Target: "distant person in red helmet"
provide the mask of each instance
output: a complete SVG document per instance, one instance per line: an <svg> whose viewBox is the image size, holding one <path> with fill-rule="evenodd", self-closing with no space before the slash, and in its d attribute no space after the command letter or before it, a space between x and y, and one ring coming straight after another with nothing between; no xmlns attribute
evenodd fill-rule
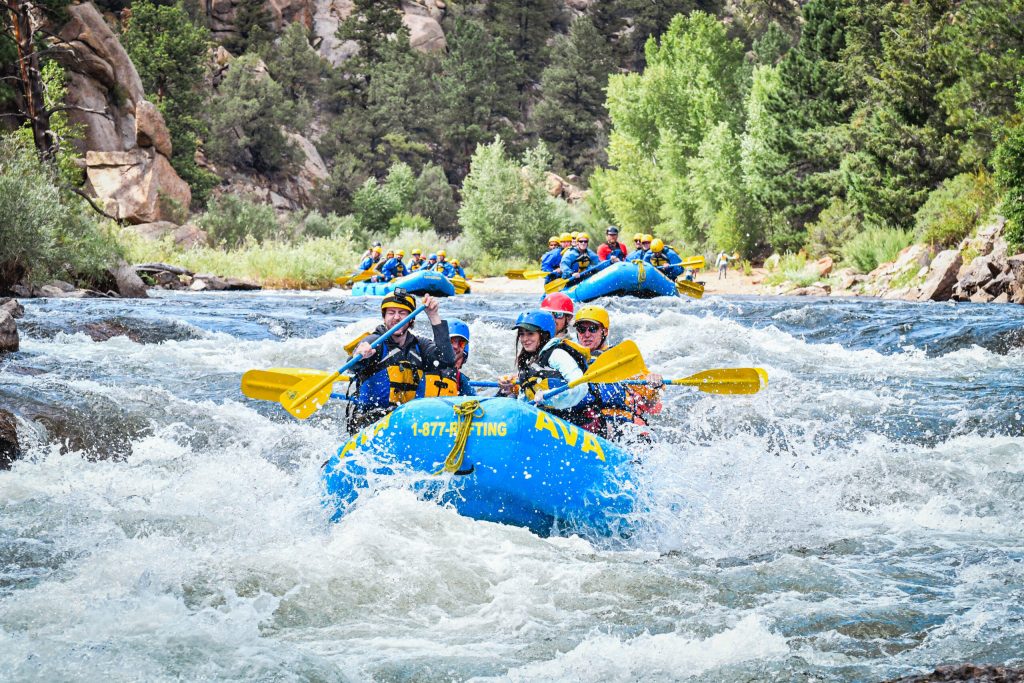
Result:
<svg viewBox="0 0 1024 683"><path fill-rule="evenodd" d="M561 292L556 292L546 296L542 301L541 310L549 312L554 316L556 325L556 338L567 338L569 334L569 323L572 321L574 312L574 304L571 298Z"/></svg>

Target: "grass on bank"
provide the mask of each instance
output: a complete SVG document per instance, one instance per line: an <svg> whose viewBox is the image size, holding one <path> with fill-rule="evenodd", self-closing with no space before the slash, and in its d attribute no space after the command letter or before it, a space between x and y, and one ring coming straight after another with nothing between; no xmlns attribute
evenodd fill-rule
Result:
<svg viewBox="0 0 1024 683"><path fill-rule="evenodd" d="M145 239L129 228L124 228L118 236L129 263L161 262L181 266L195 272L253 280L268 288L285 289L323 289L332 287L334 278L357 267L364 248L346 236L315 237L298 240L269 240L259 243L250 239L231 249L208 247L185 249L177 248L170 237L157 241ZM445 248L449 258L459 258L468 274L483 276L503 275L507 269L527 267L533 262L527 259L508 258L496 259L483 255L462 255L460 239L448 240L434 234L405 231L397 237L380 239L386 248L405 249L408 259L412 249L419 246L425 254Z"/></svg>

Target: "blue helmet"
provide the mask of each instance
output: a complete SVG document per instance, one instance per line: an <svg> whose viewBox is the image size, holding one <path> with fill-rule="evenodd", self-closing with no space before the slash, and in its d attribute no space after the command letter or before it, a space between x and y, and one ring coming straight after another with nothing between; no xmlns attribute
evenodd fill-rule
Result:
<svg viewBox="0 0 1024 683"><path fill-rule="evenodd" d="M431 254L428 256L428 260L436 261L438 257L437 256L436 254Z"/></svg>
<svg viewBox="0 0 1024 683"><path fill-rule="evenodd" d="M466 345L464 351L464 358L468 359L470 348L470 333L469 326L464 321L457 319L452 319L448 321L449 335L451 337L460 337L466 340Z"/></svg>
<svg viewBox="0 0 1024 683"><path fill-rule="evenodd" d="M538 310L523 312L518 317L515 324L515 328L521 328L533 331L543 332L547 332L550 338L556 336L556 326L554 317L550 312Z"/></svg>

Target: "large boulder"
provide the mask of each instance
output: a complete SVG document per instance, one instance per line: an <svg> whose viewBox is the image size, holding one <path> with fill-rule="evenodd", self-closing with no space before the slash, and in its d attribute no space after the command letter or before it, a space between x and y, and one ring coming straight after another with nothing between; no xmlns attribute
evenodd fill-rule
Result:
<svg viewBox="0 0 1024 683"><path fill-rule="evenodd" d="M122 261L115 266L108 269L108 271L116 283L116 288L119 295L126 298L148 298L146 286L133 267Z"/></svg>
<svg viewBox="0 0 1024 683"><path fill-rule="evenodd" d="M6 410L0 409L0 470L9 470L12 464L21 454L20 446L17 435L17 424L16 420L12 414Z"/></svg>
<svg viewBox="0 0 1024 683"><path fill-rule="evenodd" d="M421 52L430 54L443 52L447 46L445 35L439 22L432 17L406 13L403 17L403 23L410 31L409 41L412 48Z"/></svg>
<svg viewBox="0 0 1024 683"><path fill-rule="evenodd" d="M0 310L0 354L7 352L18 352L20 345L20 340L17 328L13 316L6 310Z"/></svg>
<svg viewBox="0 0 1024 683"><path fill-rule="evenodd" d="M24 316L24 308L16 299L9 297L0 297L0 312L5 312L13 318L20 318Z"/></svg>
<svg viewBox="0 0 1024 683"><path fill-rule="evenodd" d="M71 122L83 125L84 137L80 150L118 151L136 148L135 116L137 104L144 100L143 84L135 68L119 40L92 3L69 5L66 10L71 19L59 30L59 36L67 48L52 52L66 69L68 115Z"/></svg>
<svg viewBox="0 0 1024 683"><path fill-rule="evenodd" d="M151 148L117 152L88 151L86 155L86 171L90 187L104 203L107 211L117 218L136 224L180 218L179 213L191 203L191 192L188 184L181 179L170 165L166 157Z"/></svg>
<svg viewBox="0 0 1024 683"><path fill-rule="evenodd" d="M310 0L312 7L312 42L323 57L336 66L355 54L358 49L354 41L341 41L336 35L339 24L352 13L353 7L353 0ZM404 0L401 4L403 15L403 22L410 32L410 43L413 48L423 52L435 53L446 49L446 40L440 23L446 14L447 4L442 0Z"/></svg>
<svg viewBox="0 0 1024 683"><path fill-rule="evenodd" d="M139 147L152 147L158 152L169 159L172 154L172 145L170 133L160 112L153 103L143 100L136 105L136 137Z"/></svg>
<svg viewBox="0 0 1024 683"><path fill-rule="evenodd" d="M959 251L954 249L943 251L936 255L929 266L929 273L926 280L920 287L919 300L945 301L950 298L957 280L957 275L962 263L962 257Z"/></svg>

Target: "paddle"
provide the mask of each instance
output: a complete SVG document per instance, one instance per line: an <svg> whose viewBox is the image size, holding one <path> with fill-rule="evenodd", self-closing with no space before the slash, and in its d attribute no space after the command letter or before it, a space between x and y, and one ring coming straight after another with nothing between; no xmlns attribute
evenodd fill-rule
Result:
<svg viewBox="0 0 1024 683"><path fill-rule="evenodd" d="M697 299L702 298L705 288L703 284L691 281L683 280L676 280L675 285L678 293L684 295Z"/></svg>
<svg viewBox="0 0 1024 683"><path fill-rule="evenodd" d="M604 351L581 377L567 384L545 393L543 401L547 401L552 397L562 393L583 383L610 383L619 382L638 375L647 375L648 371L638 348L634 342L629 339ZM534 401L535 406L540 404Z"/></svg>
<svg viewBox="0 0 1024 683"><path fill-rule="evenodd" d="M571 280L576 284L583 281L587 277L611 265L612 263L610 260L601 262L594 266L580 273L578 277ZM562 290L566 285L570 284L570 279L555 279L545 285L545 293L548 294Z"/></svg>
<svg viewBox="0 0 1024 683"><path fill-rule="evenodd" d="M373 267L368 269L353 275L351 274L347 276L340 276L333 281L340 286L344 286L367 280L380 273Z"/></svg>
<svg viewBox="0 0 1024 683"><path fill-rule="evenodd" d="M336 381L347 371L364 359L359 355L352 358L336 372L331 374L325 378L314 377L301 381L280 395L279 400L282 406L290 413L298 419L305 419L317 411L330 398L330 386ZM425 310L425 306L421 304L408 316L389 329L369 346L374 349L382 345L398 330L409 323L418 315Z"/></svg>
<svg viewBox="0 0 1024 683"><path fill-rule="evenodd" d="M289 390L301 381L314 377L322 379L330 375L330 372L303 368L272 368L268 370L250 370L243 374L241 385L241 392L247 397L252 399L277 402L283 392ZM345 375L337 379L344 381L351 379Z"/></svg>
<svg viewBox="0 0 1024 683"><path fill-rule="evenodd" d="M664 380L664 385L676 385L695 386L702 392L714 394L755 394L768 384L767 372L761 368L732 368L730 369L713 369L700 372L685 378ZM627 380L621 383L628 385L638 385L647 384L647 380Z"/></svg>
<svg viewBox="0 0 1024 683"><path fill-rule="evenodd" d="M537 279L545 277L551 274L547 271L539 270L526 270L514 269L506 272L507 279L520 280Z"/></svg>
<svg viewBox="0 0 1024 683"><path fill-rule="evenodd" d="M456 294L460 295L468 293L470 291L470 287L464 278L458 276L454 276L448 279L452 282L455 289Z"/></svg>

